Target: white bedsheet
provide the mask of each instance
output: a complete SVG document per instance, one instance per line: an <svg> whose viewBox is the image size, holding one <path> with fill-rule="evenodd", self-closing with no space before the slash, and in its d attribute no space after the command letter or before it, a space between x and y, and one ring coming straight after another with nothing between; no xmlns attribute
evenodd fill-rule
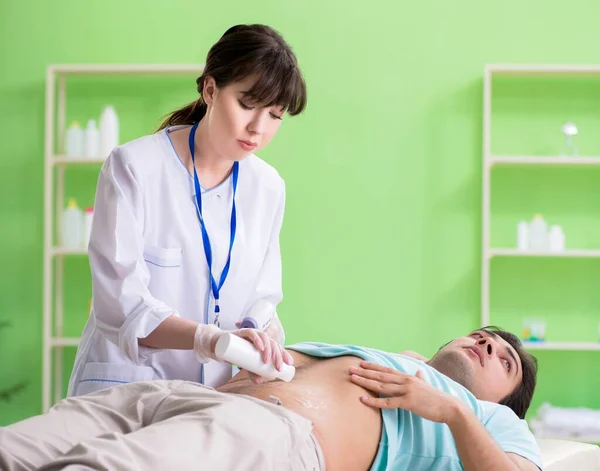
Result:
<svg viewBox="0 0 600 471"><path fill-rule="evenodd" d="M572 441L538 438L537 441L541 449L543 466L545 471L600 471L600 447L590 444Z"/></svg>

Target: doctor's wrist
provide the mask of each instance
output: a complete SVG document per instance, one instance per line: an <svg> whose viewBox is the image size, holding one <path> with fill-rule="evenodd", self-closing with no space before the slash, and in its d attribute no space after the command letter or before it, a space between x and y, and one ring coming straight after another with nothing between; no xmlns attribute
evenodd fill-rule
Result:
<svg viewBox="0 0 600 471"><path fill-rule="evenodd" d="M197 360L201 363L206 363L212 359L216 359L214 354L216 343L222 330L213 324L199 324L196 329L194 337L194 350Z"/></svg>

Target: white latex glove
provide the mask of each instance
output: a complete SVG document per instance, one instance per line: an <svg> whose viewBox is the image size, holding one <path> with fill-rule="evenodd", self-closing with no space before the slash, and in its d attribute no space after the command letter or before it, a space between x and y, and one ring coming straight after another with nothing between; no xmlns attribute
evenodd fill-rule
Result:
<svg viewBox="0 0 600 471"><path fill-rule="evenodd" d="M252 343L257 350L263 354L261 356L264 363L272 363L279 372L284 362L293 366L293 359L289 353L276 340L272 338L265 332L247 328L230 331L224 331L212 324L207 325L201 324L196 328L194 343L194 349L197 359L202 363L206 363L211 359L216 360L215 353L215 347L218 340L221 336L229 333L240 337ZM258 375L248 372L252 381L257 384L263 383L264 379Z"/></svg>

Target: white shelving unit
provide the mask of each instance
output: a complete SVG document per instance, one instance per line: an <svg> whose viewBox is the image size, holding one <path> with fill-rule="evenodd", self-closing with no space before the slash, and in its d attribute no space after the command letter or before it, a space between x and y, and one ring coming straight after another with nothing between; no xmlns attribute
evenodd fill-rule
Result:
<svg viewBox="0 0 600 471"><path fill-rule="evenodd" d="M563 157L555 156L529 156L525 155L515 156L493 155L491 147L492 137L492 79L501 76L596 76L600 77L600 65L504 65L486 65L484 72L483 122L483 178L482 241L481 325L490 325L490 267L493 257L546 257L569 258L600 258L600 250L569 249L562 252L542 251L521 251L515 248L492 247L490 243L491 221L491 174L494 168L501 166L600 166L600 156ZM526 348L550 350L576 350L591 351L600 350L600 343L584 342L525 342Z"/></svg>
<svg viewBox="0 0 600 471"><path fill-rule="evenodd" d="M557 156L531 156L523 155L515 156L493 155L491 147L492 127L492 78L500 76L518 76L522 77L533 76L597 76L600 80L600 65L507 65L486 65L484 72L483 122L483 173L482 248L481 313L481 325L490 325L490 270L493 257L546 257L569 258L600 258L600 250L576 249L568 249L562 252L542 251L522 251L515 248L505 248L490 246L491 222L491 174L494 168L501 166L550 166L565 167L600 166L600 156L561 157ZM522 342L528 350L573 351L600 351L600 342L576 342L545 341L541 342ZM571 439L583 442L600 443L600 437L588 437L578 436Z"/></svg>
<svg viewBox="0 0 600 471"><path fill-rule="evenodd" d="M79 338L64 338L63 311L63 258L69 256L87 256L87 249L67 249L55 246L55 228L60 227L62 211L65 201L64 193L65 167L89 165L100 167L105 159L69 158L64 157L64 132L66 128L67 86L67 79L74 76L139 75L191 75L195 77L201 74L204 65L184 64L71 64L48 66L46 76L45 134L44 159L44 221L43 284L42 411L47 411L51 404L61 398L63 381L62 360L63 348L78 346Z"/></svg>

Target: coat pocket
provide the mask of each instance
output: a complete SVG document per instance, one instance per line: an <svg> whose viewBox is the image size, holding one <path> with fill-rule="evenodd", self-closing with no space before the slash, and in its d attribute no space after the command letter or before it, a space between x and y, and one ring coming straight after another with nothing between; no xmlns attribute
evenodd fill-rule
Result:
<svg viewBox="0 0 600 471"><path fill-rule="evenodd" d="M180 306L180 297L182 286L182 248L166 248L155 246L147 246L144 251L144 257L150 277L148 288L152 296L166 304L174 310L179 310Z"/></svg>

